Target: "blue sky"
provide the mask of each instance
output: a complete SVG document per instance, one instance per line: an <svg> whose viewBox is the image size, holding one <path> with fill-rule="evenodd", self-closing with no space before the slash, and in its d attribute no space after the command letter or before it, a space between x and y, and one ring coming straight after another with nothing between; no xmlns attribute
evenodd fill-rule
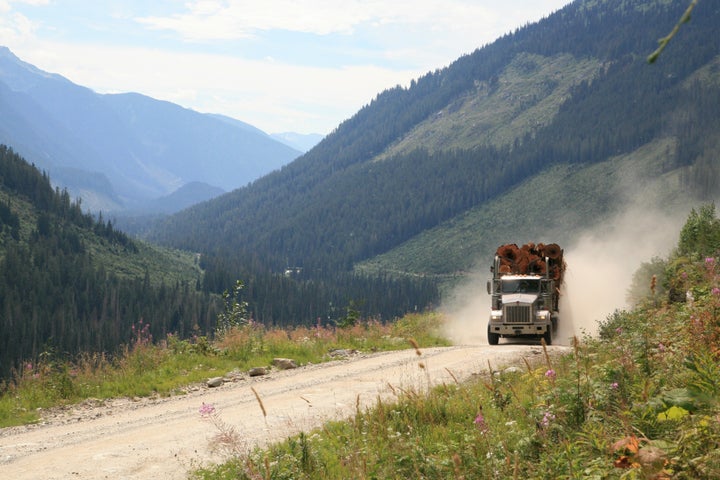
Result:
<svg viewBox="0 0 720 480"><path fill-rule="evenodd" d="M439 68L521 26L540 19L567 4L570 0L263 0L259 1L225 0L0 0L0 45L9 47L17 56L43 70L61 74L76 83L102 93L134 91L202 112L226 114L269 132L328 133L383 91L398 85L408 86L411 80Z"/></svg>

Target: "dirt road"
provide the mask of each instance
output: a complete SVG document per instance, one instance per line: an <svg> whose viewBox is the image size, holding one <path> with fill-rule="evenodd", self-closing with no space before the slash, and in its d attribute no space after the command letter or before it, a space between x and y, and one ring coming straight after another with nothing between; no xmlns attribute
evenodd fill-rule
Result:
<svg viewBox="0 0 720 480"><path fill-rule="evenodd" d="M424 389L430 384L451 383L488 370L488 360L494 369L512 365L524 366L522 358L541 358L541 346L503 345L497 347L471 346L425 349L417 356L415 350L359 355L325 364L275 372L263 377L249 377L214 388L200 388L185 395L162 399L132 401L127 399L95 404L86 403L46 419L43 424L26 427L0 429L0 479L185 479L189 469L222 461L224 457L213 448L218 429L198 412L203 403L212 405L221 421L234 427L243 440L243 448L283 439L291 434L320 425L327 419L348 417L358 407L370 406L377 398L392 399L394 387ZM259 394L265 411L264 415L251 387ZM568 347L549 347L555 351Z"/></svg>

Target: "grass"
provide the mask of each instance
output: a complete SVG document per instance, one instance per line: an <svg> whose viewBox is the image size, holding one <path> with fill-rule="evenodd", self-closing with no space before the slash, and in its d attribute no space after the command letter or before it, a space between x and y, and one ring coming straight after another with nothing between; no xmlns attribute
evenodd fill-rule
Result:
<svg viewBox="0 0 720 480"><path fill-rule="evenodd" d="M139 325L133 332L133 341L114 357L98 354L84 354L70 363L49 352L45 353L37 364L26 363L10 382L0 385L0 427L39 422L43 409L78 403L90 398L100 400L118 397L143 397L156 395L165 396L183 393L188 385L236 370L245 371L257 366L269 366L274 357L293 358L298 364L317 363L330 359L328 352L337 349L352 349L366 352L407 348L411 336L423 347L449 345L448 341L439 335L440 315L432 313L410 315L386 325L375 321L365 321L344 329L325 327L299 327L287 330L268 329L254 322L235 328L211 343L205 336L183 341L172 336L157 344L150 343L147 325Z"/></svg>
<svg viewBox="0 0 720 480"><path fill-rule="evenodd" d="M115 273L121 277L134 279L141 278L147 274L152 285L172 285L176 283L187 283L194 286L196 282L202 279L202 271L199 265L199 257L193 253L150 244L138 239L133 239L138 248L138 252L131 254L99 242L90 235L86 240L86 245L93 258L106 269Z"/></svg>
<svg viewBox="0 0 720 480"><path fill-rule="evenodd" d="M396 401L378 402L374 407L357 411L348 421L333 421L316 430L293 436L268 448L238 452L224 464L194 471L193 479L372 479L376 478L455 479L487 478L700 479L720 478L720 266L715 256L688 264L674 274L694 298L692 302L668 303L651 294L633 310L616 312L600 324L598 337L576 339L572 353L555 359L546 354L537 364L525 363L524 368L482 372L474 382L439 385L428 394L411 391L396 392Z"/></svg>
<svg viewBox="0 0 720 480"><path fill-rule="evenodd" d="M493 84L478 81L475 91L420 124L407 135L386 151L380 158L406 153L419 147L426 148L430 151L472 148L479 144L491 144L499 147L513 144L516 139L520 139L527 133L532 133L551 122L572 87L583 81L589 81L599 73L600 63L592 59L577 59L570 55L558 55L551 57L522 53L512 60Z"/></svg>

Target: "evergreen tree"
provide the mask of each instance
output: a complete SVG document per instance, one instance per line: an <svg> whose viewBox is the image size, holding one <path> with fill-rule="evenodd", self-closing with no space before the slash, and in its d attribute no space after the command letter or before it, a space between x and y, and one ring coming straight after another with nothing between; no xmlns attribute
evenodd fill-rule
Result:
<svg viewBox="0 0 720 480"><path fill-rule="evenodd" d="M677 249L678 255L683 256L697 255L701 257L716 257L720 255L720 220L715 215L715 204L708 204L700 207L699 210L692 209L687 220L680 233L680 237Z"/></svg>

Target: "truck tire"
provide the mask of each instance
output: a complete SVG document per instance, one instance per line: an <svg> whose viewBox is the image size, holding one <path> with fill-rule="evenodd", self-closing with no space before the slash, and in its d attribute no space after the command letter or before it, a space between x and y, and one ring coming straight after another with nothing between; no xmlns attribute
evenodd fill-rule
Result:
<svg viewBox="0 0 720 480"><path fill-rule="evenodd" d="M549 346L552 345L552 339L553 335L552 328L548 328L544 334L542 336L545 342L545 344Z"/></svg>
<svg viewBox="0 0 720 480"><path fill-rule="evenodd" d="M489 345L498 345L500 335L495 333L490 332L490 325L488 325L487 337Z"/></svg>

